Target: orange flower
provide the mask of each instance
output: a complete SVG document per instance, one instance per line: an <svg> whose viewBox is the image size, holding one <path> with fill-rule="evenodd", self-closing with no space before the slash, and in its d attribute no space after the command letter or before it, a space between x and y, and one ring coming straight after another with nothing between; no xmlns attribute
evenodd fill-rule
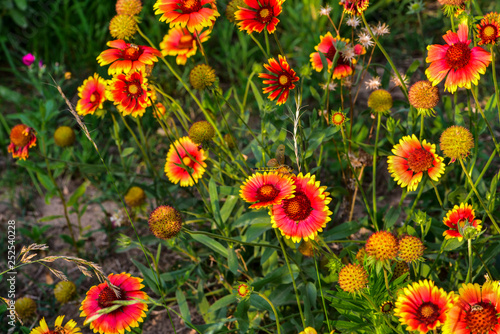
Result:
<svg viewBox="0 0 500 334"><path fill-rule="evenodd" d="M335 45L338 42L343 42L347 44L349 43L349 39L345 39L338 36L334 38L329 31L325 36L320 36L320 43L315 48L316 52L310 53L310 60L313 68L319 73L323 68L323 64L321 59L320 52L324 54L328 64L328 70L330 71L335 56L337 52ZM337 60L336 66L333 72L333 79L340 79L348 76L353 73L353 64L357 63L354 58L351 63L345 60L343 56L339 56ZM355 46L353 51L356 56L367 52L364 48Z"/></svg>
<svg viewBox="0 0 500 334"><path fill-rule="evenodd" d="M485 15L483 19L476 26L478 30L477 36L480 40L477 45L489 44L493 44L492 45L496 44L500 36L500 23L498 20L498 13L490 13Z"/></svg>
<svg viewBox="0 0 500 334"><path fill-rule="evenodd" d="M192 33L205 27L213 26L213 21L220 15L217 10L215 4L215 0L157 0L154 6L155 14L162 14L159 20L163 22L170 23L170 27L186 27Z"/></svg>
<svg viewBox="0 0 500 334"><path fill-rule="evenodd" d="M421 144L416 136L404 136L394 147L392 151L395 156L388 156L388 169L395 181L402 187L408 187L408 191L412 191L416 190L418 183L422 180L423 172L427 172L429 176L432 180L437 181L442 174L444 174L445 166L443 162L443 158L438 156L435 152L436 148L434 144L430 144L425 139Z"/></svg>
<svg viewBox="0 0 500 334"><path fill-rule="evenodd" d="M487 334L496 334L500 333L500 287L497 281L489 280L482 287L477 284L463 284L459 291L458 299L448 313L447 318L442 330L443 334L474 334L478 333Z"/></svg>
<svg viewBox="0 0 500 334"><path fill-rule="evenodd" d="M247 202L252 203L257 202L249 207L255 209L259 209L281 203L282 200L292 197L295 189L294 181L288 177L283 177L275 173L255 173L246 180L240 188L240 197Z"/></svg>
<svg viewBox="0 0 500 334"><path fill-rule="evenodd" d="M76 110L78 114L84 116L89 114L93 114L98 109L103 109L103 102L106 101L106 88L107 84L106 80L102 78L96 73L92 76L91 76L84 81L82 85L78 88L78 92L79 99L77 103Z"/></svg>
<svg viewBox="0 0 500 334"><path fill-rule="evenodd" d="M436 287L433 281L423 280L425 281L414 282L403 290L403 293L398 298L396 302L396 309L394 309L394 315L397 316L402 324L407 326L407 331L418 331L421 333L426 333L431 330L433 330L442 325L446 319L446 313L453 307L454 295L452 291L449 295L441 288Z"/></svg>
<svg viewBox="0 0 500 334"><path fill-rule="evenodd" d="M477 85L480 74L484 74L491 60L491 54L480 47L476 47L470 48L469 45L472 41L468 39L468 28L466 22L459 25L457 34L449 30L443 37L447 44L445 45L431 45L427 47L428 51L428 55L426 62L431 63L429 67L425 72L428 79L435 86L447 76L445 83L445 89L452 93L456 91L458 87L463 87L470 89L472 84Z"/></svg>
<svg viewBox="0 0 500 334"><path fill-rule="evenodd" d="M118 295L109 287L107 283L102 283L96 286L91 287L87 293L80 308L81 312L80 317L86 317L86 321L94 317L89 327L96 333L107 334L123 334L125 330L130 331L131 329L139 326L139 322L142 322L148 307L146 303L136 300L136 303L128 305L121 305L116 309L108 313L102 314L99 317L95 318L99 311L118 304L112 303L115 301L134 301L134 299L140 299L144 300L148 299L147 294L140 290L145 286L139 283L143 280L125 273L119 274L110 274L108 277L110 282L114 285L118 287L119 291Z"/></svg>
<svg viewBox="0 0 500 334"><path fill-rule="evenodd" d="M330 216L333 213L329 210L328 205L331 201L329 194L326 190L326 186L320 186L320 182L315 180L315 176L310 174L304 175L301 173L294 178L295 192L294 197L282 200L280 204L273 205L271 209L271 222L273 228L278 228L287 239L291 238L293 242L298 243L303 239L307 241L314 238L325 227L327 222L331 220Z"/></svg>
<svg viewBox="0 0 500 334"><path fill-rule="evenodd" d="M338 3L344 7L344 12L353 15L361 15L367 8L369 4L369 0L342 0Z"/></svg>
<svg viewBox="0 0 500 334"><path fill-rule="evenodd" d="M463 228L467 225L472 227L476 229L477 231L481 231L482 227L481 225L482 221L477 219L476 219L474 210L471 205L465 203L461 203L460 206L455 205L452 210L448 210L446 217L443 218L443 223L451 229L444 231L443 235L446 239L457 238L461 242L464 236L460 232L459 227Z"/></svg>
<svg viewBox="0 0 500 334"><path fill-rule="evenodd" d="M240 9L235 12L235 18L238 23L240 30L246 30L248 34L255 32L261 33L264 29L267 29L268 33L274 33L276 29L276 25L281 21L277 17L282 13L282 4L285 0L244 0L250 9L239 7Z"/></svg>
<svg viewBox="0 0 500 334"><path fill-rule="evenodd" d="M175 184L180 183L181 187L193 186L203 175L207 166L207 164L203 161L206 160L205 151L191 141L190 137L182 137L172 144L171 143L169 151L167 154L166 162L164 170L170 181Z"/></svg>
<svg viewBox="0 0 500 334"><path fill-rule="evenodd" d="M264 78L263 83L271 86L262 89L265 94L269 93L271 94L267 97L272 101L278 97L277 105L284 104L288 98L289 94L289 91L295 88L294 82L299 81L299 78L283 56L279 55L279 62L272 58L268 60L269 64L264 64L265 68L273 74L261 73L259 74L259 78Z"/></svg>
<svg viewBox="0 0 500 334"><path fill-rule="evenodd" d="M29 156L28 149L36 145L36 134L33 128L29 127L24 124L18 124L11 129L10 136L11 141L8 147L8 152L12 154L13 158L18 158L22 160L26 160Z"/></svg>
<svg viewBox="0 0 500 334"><path fill-rule="evenodd" d="M198 32L190 33L188 29L176 27L170 30L167 35L164 36L163 40L160 44L161 52L163 56L177 56L176 61L177 65L185 65L188 58L196 54L198 46L198 43L195 34L198 35L199 40L203 43L209 39L210 31L207 30L200 34Z"/></svg>
<svg viewBox="0 0 500 334"><path fill-rule="evenodd" d="M161 52L148 46L136 45L132 43L127 43L123 40L119 39L107 43L107 46L113 48L104 51L96 58L100 66L111 64L107 71L111 76L122 72L126 74L132 71L141 71L146 69L146 65L152 65L159 60L157 57L161 56Z"/></svg>
<svg viewBox="0 0 500 334"><path fill-rule="evenodd" d="M151 105L150 97L151 93L148 89L147 81L142 72L132 72L128 74L120 74L113 78L110 82L106 93L109 100L113 101L117 108L124 116L131 115L134 117L141 116L145 113L145 108Z"/></svg>

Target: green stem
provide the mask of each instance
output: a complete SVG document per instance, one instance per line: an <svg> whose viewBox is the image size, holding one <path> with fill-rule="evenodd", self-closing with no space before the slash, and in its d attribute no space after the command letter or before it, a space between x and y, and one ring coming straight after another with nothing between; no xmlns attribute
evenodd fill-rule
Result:
<svg viewBox="0 0 500 334"><path fill-rule="evenodd" d="M276 33L272 34L274 35L274 37L279 49L282 56L285 57L285 54L280 43L278 38L277 37Z"/></svg>
<svg viewBox="0 0 500 334"><path fill-rule="evenodd" d="M304 328L306 328L305 318L303 313L299 296L298 291L293 273L282 239L280 234L276 228L275 227L275 232L283 253L292 282L294 288L297 304L299 311L303 327Z"/></svg>
<svg viewBox="0 0 500 334"><path fill-rule="evenodd" d="M471 90L471 92L475 101L477 110L479 111L489 130L491 137L491 138L495 145L495 148L499 154L500 154L497 141L496 142L496 137L487 119L484 114L481 106L479 102L476 94L473 87Z"/></svg>
<svg viewBox="0 0 500 334"><path fill-rule="evenodd" d="M420 141L421 143L423 139L424 129L424 113L422 113L421 116L420 133Z"/></svg>
<svg viewBox="0 0 500 334"><path fill-rule="evenodd" d="M265 51L261 44L255 37L252 33L250 34L249 34L252 39L257 45L267 60L269 57L269 53Z"/></svg>
<svg viewBox="0 0 500 334"><path fill-rule="evenodd" d="M487 207L486 207L473 182L465 167L461 158L459 158L460 163L469 183L470 184L480 203L483 208L494 225L497 232L500 233L500 229L492 215L489 211Z"/></svg>
<svg viewBox="0 0 500 334"><path fill-rule="evenodd" d="M389 285L388 277L386 268L384 266L383 270L384 274L384 278L387 291L390 296L392 296L392 295Z"/></svg>
<svg viewBox="0 0 500 334"><path fill-rule="evenodd" d="M265 37L266 51L268 55L271 55L270 51L270 47L268 35L268 31L266 29L265 31Z"/></svg>
<svg viewBox="0 0 500 334"><path fill-rule="evenodd" d="M375 36L374 35L370 27L367 22L363 12L362 11L361 16L364 24L372 38L376 43L376 44L381 51L384 55L389 63L393 71L394 71L401 83L401 89L403 92L407 100L409 99L407 88L399 72L396 68L391 58Z"/></svg>
<svg viewBox="0 0 500 334"><path fill-rule="evenodd" d="M272 309L276 319L277 333L280 334L281 332L280 328L280 324L278 314L276 310L276 309L271 301L263 294L259 292L256 292L260 297L267 301L269 305L270 305Z"/></svg>
<svg viewBox="0 0 500 334"><path fill-rule="evenodd" d="M437 198L440 205L442 209L444 209L442 200L441 199L438 191L436 186L434 184L431 178L429 178L429 180L431 183L435 191L436 195Z"/></svg>
<svg viewBox="0 0 500 334"><path fill-rule="evenodd" d="M373 216L376 226L378 226L377 215L377 210L376 187L376 182L377 160L377 150L378 146L379 134L381 122L381 113L377 113L377 122L376 133L374 151L373 158L372 171L373 169L372 190L372 196L373 212ZM375 228L378 230L378 227Z"/></svg>
<svg viewBox="0 0 500 334"><path fill-rule="evenodd" d="M481 180L485 173L488 169L496 154L496 153L494 150L490 156L490 157L480 174L474 185L476 187L478 186ZM473 190L471 189L464 202L468 202L473 193Z"/></svg>
<svg viewBox="0 0 500 334"><path fill-rule="evenodd" d="M314 259L315 267L317 275L317 278L319 286L321 296L322 300L322 304L325 316L326 321L328 328L328 332L331 332L332 330L331 326L329 321L328 314L326 307L325 299L323 293L320 276L319 272L316 258L315 254L313 255ZM328 248L330 251L329 247Z"/></svg>
<svg viewBox="0 0 500 334"><path fill-rule="evenodd" d="M449 239L445 239L442 244L441 248L435 260L432 264L431 267L426 276L425 279L428 279L430 276L434 271L434 269L437 263L439 263L439 260L445 248L448 243Z"/></svg>
<svg viewBox="0 0 500 334"><path fill-rule="evenodd" d="M341 130L343 142L344 151L350 170L356 181L359 189L362 195L363 201L365 205L368 214L376 231L378 231L378 224L377 224L375 219L371 212L370 206L368 202L367 198L361 183L357 176L349 158L347 145L346 144L346 138L343 125L341 125Z"/></svg>
<svg viewBox="0 0 500 334"><path fill-rule="evenodd" d="M467 240L468 246L468 271L465 284L472 282L472 260L473 262L472 256L472 252L471 239L469 239Z"/></svg>
<svg viewBox="0 0 500 334"><path fill-rule="evenodd" d="M492 44L490 48L492 60L491 64L492 68L492 73L494 85L496 99L497 103L497 107L499 118L500 121L500 90L499 92L498 85L496 75L495 56L493 46Z"/></svg>
<svg viewBox="0 0 500 334"><path fill-rule="evenodd" d="M414 210L420 198L424 188L427 180L427 176L424 176L425 179L421 182L420 190L419 191L416 198L415 199L410 211L407 216L407 217L405 220L403 228L405 230L411 217Z"/></svg>
<svg viewBox="0 0 500 334"><path fill-rule="evenodd" d="M183 229L182 227L183 232L190 234L197 234L209 236L209 237L227 241L228 242L233 243L250 246L257 247L264 247L271 248L279 250L281 248L280 247L269 244L253 243L249 242L245 242L227 237L208 232L200 231L194 231L187 229L183 227Z"/></svg>

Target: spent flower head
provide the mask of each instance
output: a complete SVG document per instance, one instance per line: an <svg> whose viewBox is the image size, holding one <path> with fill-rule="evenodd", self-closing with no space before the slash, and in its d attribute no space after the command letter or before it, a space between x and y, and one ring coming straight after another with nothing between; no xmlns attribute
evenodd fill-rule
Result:
<svg viewBox="0 0 500 334"><path fill-rule="evenodd" d="M379 76L375 76L377 77L373 77L365 82L366 88L372 90L376 90L380 88L382 84L381 85L381 80Z"/></svg>
<svg viewBox="0 0 500 334"><path fill-rule="evenodd" d="M361 45L366 48L372 47L375 44L369 33L365 31L361 31L358 36L358 40Z"/></svg>
<svg viewBox="0 0 500 334"><path fill-rule="evenodd" d="M440 147L446 157L451 158L450 163L454 162L458 159L464 159L470 154L470 150L474 147L474 139L470 131L464 127L460 126L451 126L445 130L442 134L440 138Z"/></svg>
<svg viewBox="0 0 500 334"><path fill-rule="evenodd" d="M383 23L379 22L377 26L373 27L372 28L373 34L376 36L382 36L390 33L390 31L389 26L385 23Z"/></svg>
<svg viewBox="0 0 500 334"><path fill-rule="evenodd" d="M346 25L350 26L350 27L354 28L358 27L361 23L361 21L358 17L354 16L352 16L346 21Z"/></svg>
<svg viewBox="0 0 500 334"><path fill-rule="evenodd" d="M319 11L319 14L322 16L329 16L332 9L328 3L325 7L321 7Z"/></svg>
<svg viewBox="0 0 500 334"><path fill-rule="evenodd" d="M421 1L423 0L416 0L414 1L408 5L408 10L407 14L417 14L421 12L425 9L425 4Z"/></svg>

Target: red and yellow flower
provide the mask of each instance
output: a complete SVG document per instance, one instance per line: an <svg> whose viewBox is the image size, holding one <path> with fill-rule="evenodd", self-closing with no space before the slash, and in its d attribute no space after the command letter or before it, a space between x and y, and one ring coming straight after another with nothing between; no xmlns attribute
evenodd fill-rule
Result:
<svg viewBox="0 0 500 334"><path fill-rule="evenodd" d="M459 291L459 295L453 306L449 311L444 325L442 330L443 334L474 334L478 333L487 334L496 334L500 333L500 287L497 281L489 281L485 282L482 287L477 284L463 284Z"/></svg>
<svg viewBox="0 0 500 334"><path fill-rule="evenodd" d="M76 110L78 114L84 116L90 114L94 114L95 111L103 108L103 102L106 101L106 91L107 81L99 76L96 72L94 75L86 79L83 83L78 89L78 93L79 99L77 103Z"/></svg>
<svg viewBox="0 0 500 334"><path fill-rule="evenodd" d="M245 0L246 5L250 8L239 7L240 9L235 12L235 18L241 30L246 30L248 34L255 32L261 33L266 28L268 33L275 33L276 27L280 20L277 17L282 13L282 4L285 0Z"/></svg>
<svg viewBox="0 0 500 334"><path fill-rule="evenodd" d="M284 177L272 172L270 173L256 173L250 176L243 184L240 188L240 195L243 200L250 203L255 203L250 206L253 210L280 204L282 200L293 197L295 187L294 182L290 177Z"/></svg>
<svg viewBox="0 0 500 334"><path fill-rule="evenodd" d="M18 124L11 129L10 136L10 143L8 147L8 152L12 154L13 158L18 158L22 160L26 160L29 156L28 149L36 145L36 134L33 128L29 127L24 124Z"/></svg>
<svg viewBox="0 0 500 334"><path fill-rule="evenodd" d="M432 180L437 181L444 172L445 168L444 159L436 154L436 148L435 144L431 144L424 140L421 144L416 136L404 136L394 147L392 153L396 155L388 157L388 169L395 181L402 187L407 187L408 191L412 191L416 190L418 183L422 180L423 172L427 172L429 176Z"/></svg>
<svg viewBox="0 0 500 334"><path fill-rule="evenodd" d="M366 10L369 4L369 0L342 0L338 3L344 7L344 12L353 15L358 15L358 16Z"/></svg>
<svg viewBox="0 0 500 334"><path fill-rule="evenodd" d="M144 300L148 299L147 294L140 290L145 286L141 284L142 279L130 275L125 272L120 274L111 274L107 277L111 283L119 289L118 294L108 286L106 282L90 288L80 308L81 312L80 317L86 317L86 321L91 320L90 327L95 333L108 334L123 334L126 330L131 332L131 328L139 327L139 322L142 322L148 307ZM114 301L135 301L137 302L129 305L122 305L118 308L108 313L103 313L99 317L95 318L99 311L115 305Z"/></svg>
<svg viewBox="0 0 500 334"><path fill-rule="evenodd" d="M443 223L450 229L443 232L443 236L447 239L456 238L461 242L464 236L460 232L459 228L465 228L467 224L469 226L474 227L477 231L481 231L482 227L481 225L482 221L477 219L476 219L474 210L470 204L462 203L461 202L460 206L455 205L452 210L448 211L446 216L443 219Z"/></svg>
<svg viewBox="0 0 500 334"><path fill-rule="evenodd" d="M273 228L278 228L287 239L291 238L293 242L298 243L303 239L307 241L310 239L314 239L318 232L321 232L331 218L332 213L327 206L331 201L329 194L326 190L327 186L320 186L320 182L315 180L315 176L310 174L304 175L301 173L294 178L295 192L294 197L282 200L280 204L273 205L271 208L271 222Z"/></svg>
<svg viewBox="0 0 500 334"><path fill-rule="evenodd" d="M100 66L111 64L108 69L108 72L111 76L122 72L126 74L132 71L143 71L146 69L146 65L152 65L159 60L156 58L161 56L161 52L151 47L133 44L134 43L128 43L121 39L107 42L107 46L112 48L102 52L97 58L97 60Z"/></svg>
<svg viewBox="0 0 500 334"><path fill-rule="evenodd" d="M192 142L190 138L186 136L179 139L173 144L171 144L167 155L165 167L164 169L167 176L172 183L176 184L180 182L181 187L193 186L203 175L207 166L208 165L204 162L207 158L203 149L199 148L199 146Z"/></svg>
<svg viewBox="0 0 500 334"><path fill-rule="evenodd" d="M143 72L132 72L128 74L120 74L114 77L110 82L106 93L109 100L113 101L117 108L124 116L129 115L136 117L141 116L144 114L147 107L151 106L151 102L150 97L152 93L148 89L147 78L144 77Z"/></svg>
<svg viewBox="0 0 500 334"><path fill-rule="evenodd" d="M271 86L262 89L265 94L270 93L268 97L273 102L278 96L277 105L284 104L287 100L289 95L289 91L295 89L295 82L299 81L299 78L283 56L279 55L279 62L272 58L268 60L269 64L264 64L265 69L271 72L271 74L263 73L259 73L259 78L264 78L263 84Z"/></svg>
<svg viewBox="0 0 500 334"><path fill-rule="evenodd" d="M310 53L310 60L313 68L319 73L323 68L323 64L321 59L320 52L324 54L328 64L328 70L330 71L335 56L337 52L335 45L338 41L348 44L350 39L345 39L338 36L334 38L329 31L324 36L320 36L320 42L315 48L316 52ZM333 72L333 79L340 79L348 76L353 73L353 66L356 62L354 58L352 63L346 62L343 57L339 55L336 65ZM365 49L357 49L356 53L361 52Z"/></svg>
<svg viewBox="0 0 500 334"><path fill-rule="evenodd" d="M177 28L170 29L167 35L165 35L160 45L161 52L163 56L176 56L176 63L179 65L185 65L188 58L196 54L198 47L198 42L195 35L198 35L199 40L203 43L209 39L210 31L208 30L201 33L195 32L192 35L187 28Z"/></svg>
<svg viewBox="0 0 500 334"><path fill-rule="evenodd" d="M398 297L394 311L394 315L397 316L402 324L407 326L407 331L418 331L421 333L426 333L433 330L443 325L446 319L446 313L452 308L455 296L452 291L449 295L441 288L436 287L433 281L425 280L423 281L415 282L403 289L403 293Z"/></svg>
<svg viewBox="0 0 500 334"><path fill-rule="evenodd" d="M480 74L484 74L491 60L491 54L480 47L476 47L470 48L469 45L472 41L468 39L468 28L466 22L459 25L457 33L448 30L443 37L447 44L445 45L431 45L427 47L428 51L428 55L426 62L431 63L429 67L425 72L428 79L435 86L446 77L445 86L445 90L453 93L460 87L471 88L471 84L477 85Z"/></svg>
<svg viewBox="0 0 500 334"><path fill-rule="evenodd" d="M186 27L192 33L205 27L212 26L218 16L220 16L215 5L215 0L157 0L154 6L155 11L155 15L162 14L159 20L163 22L170 23L170 27Z"/></svg>
<svg viewBox="0 0 500 334"><path fill-rule="evenodd" d="M81 333L81 329L75 326L78 324L73 320L68 321L63 327L62 323L65 316L58 316L55 321L54 326L54 330L50 329L47 324L45 318L40 319L40 326L33 328L30 334L55 334L59 333L70 334L77 334Z"/></svg>
<svg viewBox="0 0 500 334"><path fill-rule="evenodd" d="M477 36L479 39L478 45L488 44L492 44L492 45L496 44L500 37L500 26L499 17L498 13L490 13L485 15L483 19L476 26L478 31Z"/></svg>

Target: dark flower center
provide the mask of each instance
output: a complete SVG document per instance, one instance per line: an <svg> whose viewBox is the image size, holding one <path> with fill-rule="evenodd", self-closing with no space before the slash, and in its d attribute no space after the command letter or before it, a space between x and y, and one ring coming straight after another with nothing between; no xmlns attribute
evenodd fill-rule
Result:
<svg viewBox="0 0 500 334"><path fill-rule="evenodd" d="M135 80L131 82L128 82L127 84L125 94L130 97L130 96L136 99L143 95L143 90L139 81Z"/></svg>
<svg viewBox="0 0 500 334"><path fill-rule="evenodd" d="M258 12L258 18L256 19L260 20L261 23L266 24L270 22L272 20L273 16L273 11L271 7L262 7Z"/></svg>
<svg viewBox="0 0 500 334"><path fill-rule="evenodd" d="M94 91L91 95L89 99L91 103L95 103L95 102L100 100L100 94L96 91Z"/></svg>
<svg viewBox="0 0 500 334"><path fill-rule="evenodd" d="M432 167L434 159L434 155L430 152L423 148L417 148L411 152L408 158L408 165L411 170L415 173L419 173L427 170Z"/></svg>
<svg viewBox="0 0 500 334"><path fill-rule="evenodd" d="M450 46L447 51L445 57L446 65L456 70L460 69L468 65L471 58L471 50L466 43L459 42Z"/></svg>
<svg viewBox="0 0 500 334"><path fill-rule="evenodd" d="M471 306L470 310L466 312L465 320L467 324L467 328L469 329L471 333L489 333L495 327L498 321L495 307L491 303L481 302Z"/></svg>
<svg viewBox="0 0 500 334"><path fill-rule="evenodd" d="M288 75L284 74L281 74L278 79L280 85L285 87L290 86L291 82L291 81Z"/></svg>
<svg viewBox="0 0 500 334"><path fill-rule="evenodd" d="M193 47L193 37L189 35L182 35L179 41L178 48L181 49L189 49Z"/></svg>
<svg viewBox="0 0 500 334"><path fill-rule="evenodd" d="M428 325L433 323L439 318L440 314L438 306L430 302L426 302L419 306L419 307L417 311L417 316L420 321L426 323L424 324Z"/></svg>
<svg viewBox="0 0 500 334"><path fill-rule="evenodd" d="M304 220L309 216L312 210L311 203L309 199L304 192L300 191L295 194L294 198L283 200L282 206L287 217L296 222Z"/></svg>
<svg viewBox="0 0 500 334"><path fill-rule="evenodd" d="M143 52L137 45L132 44L122 52L122 58L125 60L130 60L134 61L139 59L139 58Z"/></svg>
<svg viewBox="0 0 500 334"><path fill-rule="evenodd" d="M115 293L110 287L106 286L99 294L98 299L98 306L101 308L106 308L112 306L114 301L118 300L122 300L121 298L117 297ZM123 295L122 291L120 291L119 295Z"/></svg>
<svg viewBox="0 0 500 334"><path fill-rule="evenodd" d="M260 187L257 191L257 199L260 201L268 201L272 200L278 196L279 192L280 191L273 186L274 185L267 184Z"/></svg>
<svg viewBox="0 0 500 334"><path fill-rule="evenodd" d="M193 12L197 12L202 8L201 1L199 0L182 0L182 2L180 5L181 12L184 14L189 14Z"/></svg>

